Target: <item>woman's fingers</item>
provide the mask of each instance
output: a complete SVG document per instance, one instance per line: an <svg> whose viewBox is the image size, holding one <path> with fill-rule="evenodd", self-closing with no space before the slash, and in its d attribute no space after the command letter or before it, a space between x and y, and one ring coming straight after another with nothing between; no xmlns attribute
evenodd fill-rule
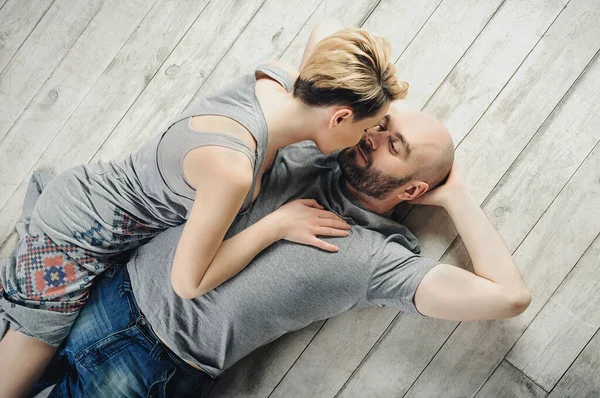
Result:
<svg viewBox="0 0 600 398"><path fill-rule="evenodd" d="M351 227L346 221L334 219L319 219L318 221L318 225L322 227L327 227L341 229L345 230L349 230Z"/></svg>
<svg viewBox="0 0 600 398"><path fill-rule="evenodd" d="M346 222L343 219L334 213L330 211L324 210L319 210L317 211L317 215L319 218L326 219L334 219Z"/></svg>
<svg viewBox="0 0 600 398"><path fill-rule="evenodd" d="M315 208L320 209L324 209L324 207L319 204L316 200L312 199L300 199L299 201L306 206Z"/></svg>
<svg viewBox="0 0 600 398"><path fill-rule="evenodd" d="M340 251L338 247L332 244L326 242L318 238L314 237L313 236L310 240L309 238L308 244L327 251L335 252Z"/></svg>

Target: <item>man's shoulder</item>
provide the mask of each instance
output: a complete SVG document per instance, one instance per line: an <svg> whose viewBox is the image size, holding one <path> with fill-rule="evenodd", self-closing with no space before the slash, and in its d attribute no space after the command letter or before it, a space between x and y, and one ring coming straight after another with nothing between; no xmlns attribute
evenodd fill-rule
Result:
<svg viewBox="0 0 600 398"><path fill-rule="evenodd" d="M291 161L306 164L324 163L337 164L337 153L326 155L321 153L315 143L311 141L303 141L286 146L279 151L276 161Z"/></svg>

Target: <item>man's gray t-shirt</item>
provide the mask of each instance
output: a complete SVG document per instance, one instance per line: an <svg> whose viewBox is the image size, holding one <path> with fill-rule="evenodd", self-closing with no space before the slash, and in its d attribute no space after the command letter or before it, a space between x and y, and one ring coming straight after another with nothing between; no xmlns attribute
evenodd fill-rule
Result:
<svg viewBox="0 0 600 398"><path fill-rule="evenodd" d="M234 235L291 200L299 198L315 198L321 205L348 220L352 227L349 237L325 239L339 246L339 252L333 253L283 240L275 243L261 253L238 275L205 295L192 300L182 299L175 294L170 283L171 262L184 226L169 229L138 249L128 265L134 293L141 310L160 337L182 358L193 362L214 377L254 350L288 332L302 328L315 321L325 319L351 309L369 305L390 306L406 312L418 313L413 302L415 292L424 275L439 262L418 256L418 243L413 234L397 222L365 210L345 187L335 155L321 155L312 143L304 142L281 149L271 171L263 178L261 192L249 212L236 218L226 237Z"/></svg>

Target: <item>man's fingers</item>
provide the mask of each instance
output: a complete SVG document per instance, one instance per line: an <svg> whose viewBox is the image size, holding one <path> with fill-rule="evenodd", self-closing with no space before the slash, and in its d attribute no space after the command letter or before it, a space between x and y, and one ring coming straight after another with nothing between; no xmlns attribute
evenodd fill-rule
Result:
<svg viewBox="0 0 600 398"><path fill-rule="evenodd" d="M309 240L309 244L318 248L328 251L335 252L339 251L338 247L332 244L326 242L322 240L315 237L313 237L313 238Z"/></svg>

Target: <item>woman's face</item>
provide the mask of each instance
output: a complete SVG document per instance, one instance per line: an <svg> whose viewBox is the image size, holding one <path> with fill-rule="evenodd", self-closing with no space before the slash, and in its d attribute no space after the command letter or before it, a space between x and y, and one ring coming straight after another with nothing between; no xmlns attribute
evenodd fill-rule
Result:
<svg viewBox="0 0 600 398"><path fill-rule="evenodd" d="M366 130L378 124L388 111L389 104L381 109L376 115L354 122L351 111L347 109L335 112L331 117L328 127L320 134L317 142L317 146L322 153L328 154L340 149L355 146L362 138Z"/></svg>

